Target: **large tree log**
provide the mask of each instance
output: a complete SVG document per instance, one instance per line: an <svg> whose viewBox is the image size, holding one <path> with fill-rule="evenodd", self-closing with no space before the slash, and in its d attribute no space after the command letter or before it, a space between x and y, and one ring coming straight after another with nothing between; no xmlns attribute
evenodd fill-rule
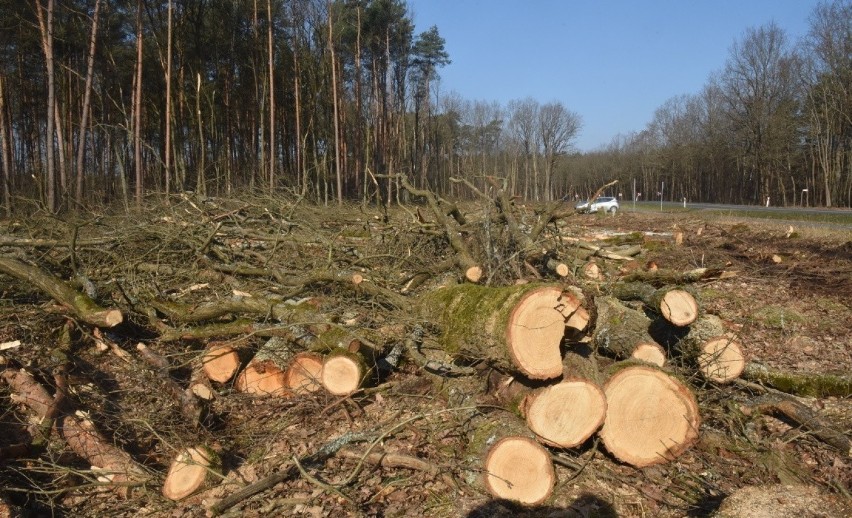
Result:
<svg viewBox="0 0 852 518"><path fill-rule="evenodd" d="M607 353L621 359L626 359L636 356L640 359L661 365L660 358L665 359L665 353L649 334L651 321L643 312L627 307L615 298L606 296L595 297L595 303L597 311L597 318L595 322L595 329L592 335L592 341L599 351Z"/></svg>
<svg viewBox="0 0 852 518"><path fill-rule="evenodd" d="M321 373L322 386L332 395L347 395L352 393L375 380L376 368L376 352L370 347L358 341L354 341L347 347L342 347L335 349L327 355L323 363Z"/></svg>
<svg viewBox="0 0 852 518"><path fill-rule="evenodd" d="M505 370L515 370L532 379L549 379L559 377L563 371L559 347L565 332L565 322L579 307L580 302L576 297L557 286L530 284L497 288L468 285L460 285L439 289L426 295L420 305L423 317L443 326L442 342L447 352L456 357L472 360L486 360Z"/></svg>
<svg viewBox="0 0 852 518"><path fill-rule="evenodd" d="M656 289L652 285L636 282L614 284L611 290L611 295L622 300L641 300L654 311L661 315L665 320L679 327L687 326L696 320L698 316L698 305L693 295L684 289L668 287Z"/></svg>
<svg viewBox="0 0 852 518"><path fill-rule="evenodd" d="M694 396L685 385L656 368L648 366L628 366L618 369L603 387L607 402L607 414L600 436L607 450L620 460L638 467L644 467L672 460L684 452L697 440L700 422L699 409Z"/></svg>
<svg viewBox="0 0 852 518"><path fill-rule="evenodd" d="M0 257L0 272L33 285L48 295L85 322L98 327L110 328L120 324L123 320L122 312L114 308L104 308L99 305L88 296L75 290L60 279L36 267L8 257Z"/></svg>

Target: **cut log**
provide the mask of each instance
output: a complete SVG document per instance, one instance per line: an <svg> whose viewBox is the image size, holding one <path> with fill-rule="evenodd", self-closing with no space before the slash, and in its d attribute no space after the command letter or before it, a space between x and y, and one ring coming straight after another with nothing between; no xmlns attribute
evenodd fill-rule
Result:
<svg viewBox="0 0 852 518"><path fill-rule="evenodd" d="M718 316L707 314L702 316L690 326L688 334L676 344L681 354L696 365L699 371L705 379L720 383L726 383L738 378L743 371L746 363L741 346L734 337L726 332L723 322Z"/></svg>
<svg viewBox="0 0 852 518"><path fill-rule="evenodd" d="M323 358L320 354L309 352L303 352L294 355L285 373L285 384L294 394L303 394L315 392L323 388L322 382Z"/></svg>
<svg viewBox="0 0 852 518"><path fill-rule="evenodd" d="M649 343L639 343L634 349L631 358L637 360L659 367L663 367L665 365L666 357L666 352L660 345L654 342Z"/></svg>
<svg viewBox="0 0 852 518"><path fill-rule="evenodd" d="M116 326L123 321L123 315L119 309L101 307L87 295L74 289L57 277L36 267L8 257L0 257L0 273L8 275L33 285L71 311L85 322L98 327L111 328Z"/></svg>
<svg viewBox="0 0 852 518"><path fill-rule="evenodd" d="M615 297L622 300L640 300L673 325L681 327L689 325L697 319L699 310L698 305L693 295L684 289L665 287L657 289L650 285L637 282L615 284L610 293Z"/></svg>
<svg viewBox="0 0 852 518"><path fill-rule="evenodd" d="M235 386L239 391L251 394L265 396L289 396L293 394L286 387L285 373L290 360L295 353L294 349L291 343L279 337L273 337L260 347L255 355L236 379Z"/></svg>
<svg viewBox="0 0 852 518"><path fill-rule="evenodd" d="M349 395L361 388L369 379L373 369L361 351L342 348L338 348L327 355L322 366L321 379L323 387L330 393L334 395Z"/></svg>
<svg viewBox="0 0 852 518"><path fill-rule="evenodd" d="M701 353L697 359L700 372L706 379L719 383L727 383L738 378L743 371L746 364L742 348L732 336L724 335L711 339L703 344Z"/></svg>
<svg viewBox="0 0 852 518"><path fill-rule="evenodd" d="M516 501L526 505L537 505L550 498L555 482L555 473L549 452L534 440L524 436L510 436L502 439L493 445L486 456L483 467L486 487L493 497Z"/></svg>
<svg viewBox="0 0 852 518"><path fill-rule="evenodd" d="M596 326L592 338L592 343L602 352L620 359L632 358L637 352L641 355L650 353L657 362L660 354L665 358L665 354L662 349L649 334L651 320L641 311L629 308L613 297L601 296L595 298L595 303L597 310Z"/></svg>
<svg viewBox="0 0 852 518"><path fill-rule="evenodd" d="M617 371L607 382L604 387L607 403L606 419L600 433L602 441L608 451L618 459L637 467L644 467L673 460L685 451L697 440L700 421L698 406L694 396L682 383L658 369L648 366L627 366Z"/></svg>
<svg viewBox="0 0 852 518"><path fill-rule="evenodd" d="M561 356L559 347L566 330L565 321L579 308L580 300L558 286L530 284L496 288L466 284L443 288L427 294L420 306L425 319L441 324L443 331L442 341L446 351L454 357L470 360L486 360L505 370L515 370L532 379L549 379L558 377L562 374Z"/></svg>
<svg viewBox="0 0 852 518"><path fill-rule="evenodd" d="M230 381L239 369L240 365L240 359L236 350L225 342L210 342L202 359L203 370L209 379L216 382L223 383Z"/></svg>
<svg viewBox="0 0 852 518"><path fill-rule="evenodd" d="M564 448L573 448L583 443L603 424L607 405L603 391L594 383L585 379L566 380L528 395L524 407L527 425L536 434L540 441L548 445Z"/></svg>
<svg viewBox="0 0 852 518"><path fill-rule="evenodd" d="M176 457L170 467L163 484L162 493L165 497L176 501L187 497L198 491L211 486L221 481L221 462L219 456L211 449L205 446L198 446L184 449Z"/></svg>

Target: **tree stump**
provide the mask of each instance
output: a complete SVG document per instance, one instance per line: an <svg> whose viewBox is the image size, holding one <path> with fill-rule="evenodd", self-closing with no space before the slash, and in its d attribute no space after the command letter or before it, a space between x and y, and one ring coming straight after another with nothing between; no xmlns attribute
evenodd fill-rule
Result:
<svg viewBox="0 0 852 518"><path fill-rule="evenodd" d="M185 448L176 457L172 463L163 484L162 493L165 497L176 501L187 497L198 491L211 486L221 481L220 477L222 471L220 457L211 449L204 446Z"/></svg>
<svg viewBox="0 0 852 518"><path fill-rule="evenodd" d="M561 356L559 347L566 330L565 323L580 307L579 299L558 286L530 284L496 288L466 284L439 289L426 295L420 306L424 317L443 326L442 342L446 351L454 357L470 360L486 360L505 370L518 371L531 379L549 379L558 377L562 374Z"/></svg>
<svg viewBox="0 0 852 518"><path fill-rule="evenodd" d="M606 413L607 404L603 391L591 381L583 379L571 379L539 390L527 396L523 406L527 424L542 442L548 445L564 448L573 448L583 443L603 424Z"/></svg>
<svg viewBox="0 0 852 518"><path fill-rule="evenodd" d="M608 451L620 460L637 467L643 467L670 461L684 452L697 440L700 421L698 406L694 396L682 383L658 369L648 366L634 366L621 367L607 382L604 387L607 403L606 419L599 435Z"/></svg>

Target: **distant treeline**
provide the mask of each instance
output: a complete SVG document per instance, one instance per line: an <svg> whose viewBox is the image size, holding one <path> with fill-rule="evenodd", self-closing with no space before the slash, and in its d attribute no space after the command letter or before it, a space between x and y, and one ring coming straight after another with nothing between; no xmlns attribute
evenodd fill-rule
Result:
<svg viewBox="0 0 852 518"><path fill-rule="evenodd" d="M728 60L700 93L672 99L659 108L645 131L615 138L609 147L590 153L576 153L571 146L582 129L581 116L561 103L524 98L506 104L467 100L439 88L439 69L451 61L437 26L418 33L404 0L0 0L0 170L2 174L2 205L7 213L38 208L51 211L73 210L94 203L141 203L145 197L189 190L219 196L246 190L299 195L321 202L365 199L386 204L401 195L395 176L405 175L415 184L455 198L474 195L462 179L483 190L504 181L515 194L532 201L585 195L611 179L623 180L618 191L628 200L634 178L643 199L655 198L663 181L665 199L744 203L799 204L805 188L811 204L852 207L852 1L840 0L816 6L810 19L810 33L801 41L791 43L776 24L750 29L732 46Z"/></svg>

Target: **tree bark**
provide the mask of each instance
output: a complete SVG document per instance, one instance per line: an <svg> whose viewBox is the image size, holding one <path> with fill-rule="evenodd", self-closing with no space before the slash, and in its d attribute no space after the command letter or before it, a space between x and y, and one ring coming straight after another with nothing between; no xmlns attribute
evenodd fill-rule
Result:
<svg viewBox="0 0 852 518"><path fill-rule="evenodd" d="M76 158L76 181L75 198L78 208L82 205L84 174L84 163L88 126L88 118L90 110L90 104L94 71L94 64L100 7L100 0L95 0L87 62L87 67L78 141L78 146Z"/></svg>
<svg viewBox="0 0 852 518"><path fill-rule="evenodd" d="M601 296L595 298L597 313L592 341L599 351L606 353L620 359L632 358L639 348L650 348L659 351L663 350L650 335L648 331L652 321L643 312L627 307L613 297Z"/></svg>

